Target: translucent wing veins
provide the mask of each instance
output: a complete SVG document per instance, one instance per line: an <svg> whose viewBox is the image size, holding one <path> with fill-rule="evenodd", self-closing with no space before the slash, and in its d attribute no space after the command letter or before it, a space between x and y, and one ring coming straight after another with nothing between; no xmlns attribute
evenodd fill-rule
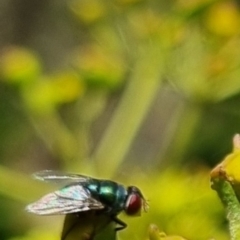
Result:
<svg viewBox="0 0 240 240"><path fill-rule="evenodd" d="M92 197L89 191L80 185L71 185L57 191L47 194L37 201L27 206L26 210L33 213L41 215L67 214L77 212L85 211L93 209L100 209L105 208L103 204Z"/></svg>

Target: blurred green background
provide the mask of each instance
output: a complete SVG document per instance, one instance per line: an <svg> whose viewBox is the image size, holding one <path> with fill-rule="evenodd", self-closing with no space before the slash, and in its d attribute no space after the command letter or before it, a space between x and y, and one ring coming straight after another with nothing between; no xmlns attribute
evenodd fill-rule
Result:
<svg viewBox="0 0 240 240"><path fill-rule="evenodd" d="M231 140L234 133L240 132L240 2L236 0L171 0L167 1L155 0L39 0L1 0L0 5L0 212L0 240L58 240L63 217L44 217L34 216L24 211L25 205L49 191L51 187L31 179L31 173L45 169L53 169L84 174L101 178L109 178L130 185L137 185L149 200L150 211L139 218L120 217L129 224L127 229L119 233L119 239L146 239L148 225L153 222L168 234L177 234L190 239L213 239L224 240L228 238L227 227L223 209L215 193L210 188L208 171L231 150Z"/></svg>

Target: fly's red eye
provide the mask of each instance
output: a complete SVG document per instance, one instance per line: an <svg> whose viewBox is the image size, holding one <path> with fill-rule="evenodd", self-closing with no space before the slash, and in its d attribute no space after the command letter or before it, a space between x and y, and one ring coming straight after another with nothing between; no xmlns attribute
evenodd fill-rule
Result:
<svg viewBox="0 0 240 240"><path fill-rule="evenodd" d="M138 195L140 194L136 194L134 193L129 195L125 206L125 212L129 215L134 215L138 214L142 207L142 198Z"/></svg>

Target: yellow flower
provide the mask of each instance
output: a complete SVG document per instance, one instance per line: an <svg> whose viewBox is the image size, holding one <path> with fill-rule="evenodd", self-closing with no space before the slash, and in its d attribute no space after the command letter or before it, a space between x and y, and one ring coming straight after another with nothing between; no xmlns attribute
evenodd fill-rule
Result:
<svg viewBox="0 0 240 240"><path fill-rule="evenodd" d="M205 22L209 30L214 33L221 36L231 36L239 33L240 25L240 18L237 6L230 2L223 2L221 1L213 6L208 12L206 16Z"/></svg>
<svg viewBox="0 0 240 240"><path fill-rule="evenodd" d="M41 71L41 67L40 63L38 59L34 53L26 49L19 47L11 47L5 50L0 58L0 73L6 81L14 83L25 83L33 80L39 75Z"/></svg>
<svg viewBox="0 0 240 240"><path fill-rule="evenodd" d="M60 104L71 102L75 100L79 97L83 95L85 91L85 85L81 80L79 76L71 72L65 72L61 73L55 74L48 76L42 77L36 82L28 87L24 89L23 95L25 100L25 102L28 107L36 112L42 113L51 111Z"/></svg>
<svg viewBox="0 0 240 240"><path fill-rule="evenodd" d="M234 184L239 184L240 182L240 134L236 134L233 139L233 152L225 157L223 161L212 170L211 175L212 179L221 178L221 177L225 178Z"/></svg>

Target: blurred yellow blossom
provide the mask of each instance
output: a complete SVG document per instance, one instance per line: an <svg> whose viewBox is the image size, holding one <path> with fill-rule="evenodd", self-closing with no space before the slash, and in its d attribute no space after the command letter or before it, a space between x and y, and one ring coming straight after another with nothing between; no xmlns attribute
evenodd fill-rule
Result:
<svg viewBox="0 0 240 240"><path fill-rule="evenodd" d="M64 72L60 73L47 76L43 77L29 87L25 89L24 94L24 98L29 108L35 111L40 112L47 112L52 110L58 105L63 103L67 103L75 100L84 93L85 89L84 83L82 81L79 76L74 73L70 72Z"/></svg>
<svg viewBox="0 0 240 240"><path fill-rule="evenodd" d="M0 73L6 81L14 83L25 83L33 80L40 74L41 70L41 66L39 61L35 54L31 51L27 49L20 47L9 47L4 50L1 55L0 60Z"/></svg>
<svg viewBox="0 0 240 240"><path fill-rule="evenodd" d="M206 20L205 18L206 27L212 32L218 35L223 36L229 37L235 35L239 33L240 25L240 15L237 7L233 2L227 1L220 1L212 6L206 14Z"/></svg>
<svg viewBox="0 0 240 240"><path fill-rule="evenodd" d="M186 239L180 236L175 235L169 236L165 234L167 233L161 232L160 232L157 226L153 224L151 224L148 231L149 237L148 239L151 240L184 240Z"/></svg>
<svg viewBox="0 0 240 240"><path fill-rule="evenodd" d="M85 89L84 83L83 82L81 78L77 74L70 72L62 72L64 73L57 74L52 76L49 82L53 91L53 99L54 97L56 103L65 103L70 102L75 100L84 93Z"/></svg>
<svg viewBox="0 0 240 240"><path fill-rule="evenodd" d="M106 11L106 10L103 3L101 1L97 0L72 0L71 2L70 0L69 6L71 10L79 19L85 23L90 23L94 22L98 20L105 15Z"/></svg>
<svg viewBox="0 0 240 240"><path fill-rule="evenodd" d="M126 71L122 58L116 54L112 53L111 54L106 50L102 49L99 45L88 45L81 49L75 54L74 63L75 66L80 72L86 82L93 87L101 87L110 89L114 89L122 83L125 71Z"/></svg>
<svg viewBox="0 0 240 240"><path fill-rule="evenodd" d="M136 9L138 10L134 11L130 14L129 15L129 21L132 27L132 31L134 31L137 36L142 37L148 38L151 35L156 35L160 34L161 28L163 24L163 19L162 19L160 14L156 11L156 12L152 10L148 9Z"/></svg>

